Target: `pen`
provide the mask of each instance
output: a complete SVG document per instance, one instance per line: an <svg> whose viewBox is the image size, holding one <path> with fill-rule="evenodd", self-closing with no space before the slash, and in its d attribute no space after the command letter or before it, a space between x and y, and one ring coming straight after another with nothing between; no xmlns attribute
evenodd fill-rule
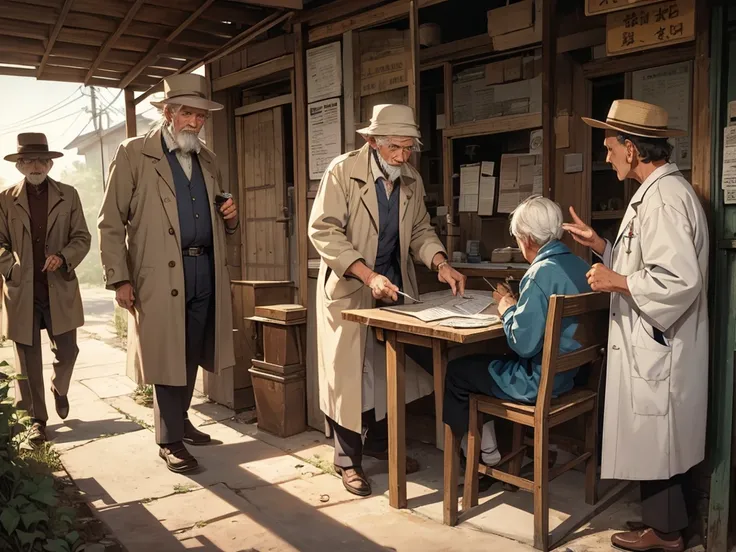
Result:
<svg viewBox="0 0 736 552"><path fill-rule="evenodd" d="M401 291L398 291L397 289L397 293L415 302L416 303L420 303L423 301L418 300L407 294Z"/></svg>

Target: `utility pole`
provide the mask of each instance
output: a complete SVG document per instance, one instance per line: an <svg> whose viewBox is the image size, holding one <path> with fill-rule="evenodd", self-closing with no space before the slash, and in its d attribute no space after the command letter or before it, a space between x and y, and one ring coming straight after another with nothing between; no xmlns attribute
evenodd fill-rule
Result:
<svg viewBox="0 0 736 552"><path fill-rule="evenodd" d="M98 112L97 105L96 90L94 86L90 86L91 110L91 114L96 135L97 135L99 143L101 164L102 184L104 192L106 186L105 164L104 153L104 147L102 135L102 114Z"/></svg>

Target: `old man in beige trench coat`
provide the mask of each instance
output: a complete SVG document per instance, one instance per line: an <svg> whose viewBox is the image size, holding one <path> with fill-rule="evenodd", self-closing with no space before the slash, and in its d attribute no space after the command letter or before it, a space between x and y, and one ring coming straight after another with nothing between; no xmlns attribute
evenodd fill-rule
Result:
<svg viewBox="0 0 736 552"><path fill-rule="evenodd" d="M107 288L116 290L118 304L130 310L128 359L140 365L145 383L154 385L156 440L160 447L159 454L171 471L182 472L195 470L199 465L183 444L202 445L211 441L208 435L194 427L187 415L199 365L213 372L234 365L231 294L226 255L226 233L233 233L238 226L232 198L221 205L214 203L223 186L213 155L197 138L210 111L223 107L205 98L206 84L201 76L186 74L165 79L165 100L153 104L163 110L161 124L145 136L129 139L121 144L111 165L108 183L98 221L101 255Z"/></svg>
<svg viewBox="0 0 736 552"><path fill-rule="evenodd" d="M706 427L709 353L707 295L709 246L708 223L697 195L674 163L668 161L672 150L666 139L684 133L668 127L668 114L662 107L633 100L617 100L612 106L606 121L583 119L591 126L606 129L607 161L612 165L619 179L632 178L641 184L629 203L614 243L603 240L571 210L575 222L564 225L578 242L590 246L604 262L593 265L587 277L592 289L611 293L610 328L608 345L601 478L641 481L642 523L629 524L631 531L614 534L611 541L617 548L634 551L658 549L679 552L685 549L681 531L689 525L686 503L687 471L704 459Z"/></svg>
<svg viewBox="0 0 736 552"><path fill-rule="evenodd" d="M380 457L386 455L387 440L385 420L386 404L385 348L364 325L342 320L342 310L374 307L377 300L397 301L399 288L412 297L418 297L418 289L412 257L437 270L439 280L448 283L454 291L463 292L466 279L448 265L445 250L430 223L424 203L424 189L420 174L407 162L420 137L411 108L399 105L379 105L374 108L371 126L359 132L369 140L362 148L335 158L324 173L310 217L309 236L322 260L318 280L317 304L318 360L321 410L327 415L335 435L335 465L348 491L359 496L371 494L370 485L361 468L362 454ZM407 349L406 396L407 403L432 392L432 379L411 359L420 357ZM407 471L419 468L407 461ZM365 447L360 438L365 425Z"/></svg>

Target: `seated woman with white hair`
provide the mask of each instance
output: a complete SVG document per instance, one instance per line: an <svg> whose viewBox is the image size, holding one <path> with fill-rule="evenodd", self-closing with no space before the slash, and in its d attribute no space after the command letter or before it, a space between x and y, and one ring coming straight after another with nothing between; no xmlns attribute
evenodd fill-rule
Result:
<svg viewBox="0 0 736 552"><path fill-rule="evenodd" d="M510 232L515 238L525 258L531 265L521 280L517 300L506 286L499 285L494 295L503 324L508 344L514 354L503 357L487 355L476 355L455 359L448 365L444 401L444 421L459 438L467 433L469 421L469 394L483 394L532 404L537 398L541 376L542 353L549 298L552 294L567 295L591 292L585 276L591 265L571 252L561 241L563 217L561 209L554 201L535 195L519 205L511 215ZM571 352L581 347L574 339L577 327L577 321L572 317L563 321L560 352ZM483 462L491 465L500 461L491 425L482 435ZM576 369L554 376L553 397L573 389Z"/></svg>

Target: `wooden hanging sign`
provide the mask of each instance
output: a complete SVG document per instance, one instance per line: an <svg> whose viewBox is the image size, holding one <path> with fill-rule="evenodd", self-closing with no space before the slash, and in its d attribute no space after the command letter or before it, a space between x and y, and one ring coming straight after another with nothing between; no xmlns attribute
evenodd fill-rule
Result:
<svg viewBox="0 0 736 552"><path fill-rule="evenodd" d="M695 0L671 0L664 2L632 9L607 14L606 35L606 47L608 55L617 55L666 46L694 40L695 36Z"/></svg>
<svg viewBox="0 0 736 552"><path fill-rule="evenodd" d="M622 10L635 7L640 7L649 4L653 4L662 0L585 0L585 14L588 16L597 15Z"/></svg>

